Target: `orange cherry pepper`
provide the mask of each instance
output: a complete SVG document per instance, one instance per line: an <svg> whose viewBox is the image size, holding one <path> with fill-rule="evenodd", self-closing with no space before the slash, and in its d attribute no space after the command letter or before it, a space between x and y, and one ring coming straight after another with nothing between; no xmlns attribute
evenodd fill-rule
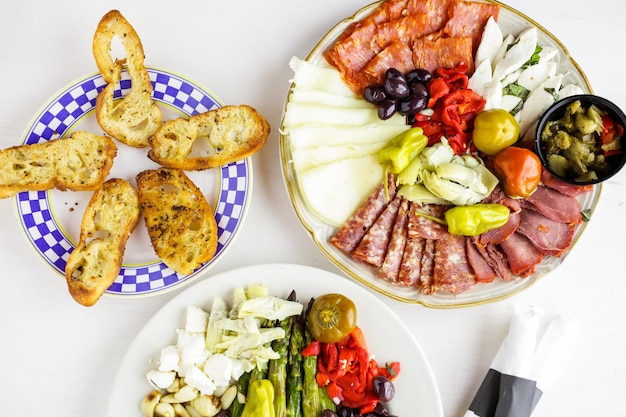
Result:
<svg viewBox="0 0 626 417"><path fill-rule="evenodd" d="M496 154L493 160L493 168L495 176L500 180L503 189L508 196L516 198L522 198L530 196L537 188L541 179L542 165L537 155L529 149L513 146L501 150Z"/></svg>

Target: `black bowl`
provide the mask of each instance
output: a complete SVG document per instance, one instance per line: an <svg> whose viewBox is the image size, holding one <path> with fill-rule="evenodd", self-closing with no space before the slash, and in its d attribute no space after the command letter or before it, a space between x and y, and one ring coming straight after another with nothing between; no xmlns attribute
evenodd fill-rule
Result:
<svg viewBox="0 0 626 417"><path fill-rule="evenodd" d="M598 174L598 178L596 179L583 182L574 180L578 176L573 172L567 176L563 176L551 169L547 159L545 144L541 137L547 123L551 121L562 119L565 113L566 108L573 102L580 100L582 107L587 108L593 104L601 110L607 113L616 124L621 124L621 126L626 128L626 117L624 113L617 105L606 99L595 95L587 94L582 94L564 98L558 101L548 108L539 120L537 124L535 135L535 149L545 169L555 176L569 183L580 185L596 184L604 181L616 174L626 164L626 136L622 135L620 139L621 153L606 157L609 166L608 170Z"/></svg>

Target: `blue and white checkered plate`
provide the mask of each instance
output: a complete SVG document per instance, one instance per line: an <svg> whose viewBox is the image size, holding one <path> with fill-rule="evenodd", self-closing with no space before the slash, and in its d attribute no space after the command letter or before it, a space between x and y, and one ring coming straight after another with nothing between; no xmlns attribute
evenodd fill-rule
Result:
<svg viewBox="0 0 626 417"><path fill-rule="evenodd" d="M189 275L181 275L165 265L156 255L151 244L142 218L128 240L120 274L105 294L121 296L136 296L157 294L190 282L217 262L232 242L242 225L252 191L252 166L249 158L216 169L186 173L202 191L213 208L218 227L218 246L214 258ZM17 215L28 240L47 265L64 277L67 259L78 241L82 216L93 192L51 191L23 192L15 197ZM77 80L61 90L48 101L26 129L21 144L41 143L56 138L69 136L73 131L83 130L102 135L102 130L97 123L94 110L97 94L106 84L98 72ZM222 106L221 102L210 92L196 83L177 74L154 68L148 68L153 90L153 98L161 107L164 120L201 113ZM109 177L123 178L135 185L135 175L143 170L159 167L147 157L147 149L138 149L117 142L118 152ZM114 96L120 97L128 92L132 83L125 72Z"/></svg>

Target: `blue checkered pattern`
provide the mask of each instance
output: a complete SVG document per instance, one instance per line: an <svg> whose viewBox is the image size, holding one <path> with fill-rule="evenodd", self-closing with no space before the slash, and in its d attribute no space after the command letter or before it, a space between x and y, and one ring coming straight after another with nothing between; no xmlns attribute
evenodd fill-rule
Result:
<svg viewBox="0 0 626 417"><path fill-rule="evenodd" d="M160 261L143 265L123 265L118 277L107 293L121 295L139 295L159 292L189 280L218 260L241 226L251 191L251 162L247 159L220 168L218 198L215 215L218 226L218 248L214 258L189 275L180 275ZM26 132L22 143L29 144L39 143L61 137L86 115L94 109L97 95L106 84L99 74L93 74L75 82L57 95L45 105ZM47 192L22 192L16 198L16 204L21 222L29 240L46 263L63 275L68 257L75 247L63 233L51 211ZM148 72L153 86L153 99L173 107L188 116L208 111L222 106L214 95L191 81L170 72L149 68ZM131 80L125 71L120 84L114 93L114 97L123 97L131 87Z"/></svg>

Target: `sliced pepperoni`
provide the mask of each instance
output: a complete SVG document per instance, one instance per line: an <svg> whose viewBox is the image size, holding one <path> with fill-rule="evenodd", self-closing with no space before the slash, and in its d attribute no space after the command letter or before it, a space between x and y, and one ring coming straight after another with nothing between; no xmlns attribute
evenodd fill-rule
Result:
<svg viewBox="0 0 626 417"><path fill-rule="evenodd" d="M402 262L406 244L407 232L408 210L408 200L401 198L400 204L385 257L382 265L379 271L379 278L393 282L397 282Z"/></svg>
<svg viewBox="0 0 626 417"><path fill-rule="evenodd" d="M374 223L389 203L385 194L384 185L382 182L356 211L338 230L329 240L329 243L347 253L352 253L360 243L363 237L368 230ZM391 199L395 196L395 181L389 180L389 195Z"/></svg>
<svg viewBox="0 0 626 417"><path fill-rule="evenodd" d="M443 291L453 294L457 294L466 291L474 285L476 280L468 260L466 252L466 247L465 236L448 234L446 237L435 241L435 250L433 274L433 278L431 288L432 293Z"/></svg>
<svg viewBox="0 0 626 417"><path fill-rule="evenodd" d="M477 49L481 39L483 30L489 18L492 17L497 20L499 13L499 6L495 4L479 2L459 1L454 4L450 11L451 18L447 22L443 30L444 33L451 37L467 37L471 38L473 47L473 53Z"/></svg>
<svg viewBox="0 0 626 417"><path fill-rule="evenodd" d="M404 73L414 69L413 58L413 52L405 43L397 41L390 44L371 60L365 67L362 72L361 76L368 85L383 84L386 70L393 67Z"/></svg>
<svg viewBox="0 0 626 417"><path fill-rule="evenodd" d="M383 263L399 208L402 197L396 196L386 207L367 232L355 250L352 255L355 260L375 266L380 267Z"/></svg>
<svg viewBox="0 0 626 417"><path fill-rule="evenodd" d="M439 68L453 68L465 63L468 67L467 72L470 75L473 71L473 61L472 42L470 37L447 37L433 36L429 35L415 40L411 46L413 53L413 62L416 68L422 68L432 72Z"/></svg>

